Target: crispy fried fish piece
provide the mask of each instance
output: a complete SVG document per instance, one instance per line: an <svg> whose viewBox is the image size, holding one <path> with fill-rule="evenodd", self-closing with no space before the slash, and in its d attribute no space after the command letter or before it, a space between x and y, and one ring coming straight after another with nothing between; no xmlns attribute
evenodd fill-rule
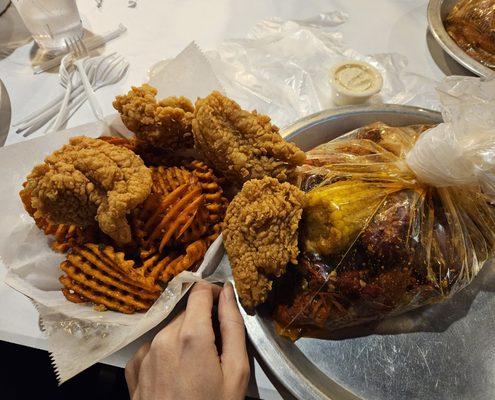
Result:
<svg viewBox="0 0 495 400"><path fill-rule="evenodd" d="M27 179L28 184L24 190L28 191L31 197L31 207L35 210L34 218L45 218L56 224L74 224L80 227L86 227L98 223L100 229L119 244L129 243L132 235L125 216L147 198L151 191L152 182L150 170L146 167L141 159L128 149L99 140L86 137L73 137L69 143L46 158L44 163L35 167Z"/></svg>
<svg viewBox="0 0 495 400"><path fill-rule="evenodd" d="M226 177L239 184L251 179L260 179L267 175L282 181L292 181L295 177L295 167L302 164L305 160L305 153L293 144L286 142L280 135L277 127L271 124L268 116L258 114L256 111L250 112L241 109L239 105L218 92L214 92L205 98L196 100L196 107L192 124L195 144L196 148L207 162Z"/></svg>
<svg viewBox="0 0 495 400"><path fill-rule="evenodd" d="M110 246L101 247L96 244L89 243L80 247L74 247L60 267L66 275L60 277L60 281L64 287L62 291L65 297L70 301L79 303L86 301L92 301L98 309L109 309L125 313L132 313L136 311L146 311L160 295L160 286L156 284L158 274L151 270L143 268L139 269L134 267L134 261L125 259L124 253L117 252Z"/></svg>
<svg viewBox="0 0 495 400"><path fill-rule="evenodd" d="M191 124L194 108L191 102L186 97L170 97L157 101L156 98L157 90L148 84L144 84L140 87L132 87L130 91L125 95L117 96L113 103L114 108L119 112L123 121L127 128L136 134L139 139L159 148L167 150L172 150L184 147L192 147L193 143L192 136Z"/></svg>
<svg viewBox="0 0 495 400"><path fill-rule="evenodd" d="M232 201L228 207L222 232L225 247L231 264L237 290L243 305L249 310L266 301L268 294L271 290L273 277L278 277L285 273L288 262L297 263L298 249L298 228L305 200L305 195L300 189L288 183L280 183L274 178L266 177L261 180L252 180L245 183L241 191Z"/></svg>
<svg viewBox="0 0 495 400"><path fill-rule="evenodd" d="M26 189L28 183L27 181L23 183L23 188L19 193L24 206L26 210L33 218L37 227L44 232L44 235L53 236L53 241L50 246L54 251L63 253L70 249L74 244L81 244L102 239L102 235L94 226L90 226L83 228L79 227L74 224L55 224L42 217L35 218L34 215L36 211L32 206L32 201L31 192Z"/></svg>
<svg viewBox="0 0 495 400"><path fill-rule="evenodd" d="M100 136L98 139L102 140L108 143L118 146L124 147L134 152L136 152L138 145L137 141L133 138L129 139L123 137L105 136Z"/></svg>

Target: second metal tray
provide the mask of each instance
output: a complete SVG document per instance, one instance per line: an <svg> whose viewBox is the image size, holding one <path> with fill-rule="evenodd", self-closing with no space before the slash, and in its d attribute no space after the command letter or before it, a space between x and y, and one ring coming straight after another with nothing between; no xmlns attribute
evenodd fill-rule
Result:
<svg viewBox="0 0 495 400"><path fill-rule="evenodd" d="M427 15L429 29L435 39L444 50L455 60L460 64L478 76L486 78L495 77L495 71L492 70L471 57L460 48L449 35L446 30L443 22L455 5L460 0L429 0Z"/></svg>
<svg viewBox="0 0 495 400"><path fill-rule="evenodd" d="M276 334L271 319L261 311L251 317L242 311L248 334L255 347L273 373L297 399L368 400L413 399L436 400L468 399L473 400L492 400L495 392L495 297L495 270L487 264L470 286L446 302L414 311L392 319L385 320L374 326L357 327L326 340L303 338L294 343ZM372 122L379 121L395 126L441 122L440 113L417 108L404 106L382 105L380 106L345 108L322 112L301 120L285 130L287 140L296 142L302 149L306 150L335 138L349 131Z"/></svg>

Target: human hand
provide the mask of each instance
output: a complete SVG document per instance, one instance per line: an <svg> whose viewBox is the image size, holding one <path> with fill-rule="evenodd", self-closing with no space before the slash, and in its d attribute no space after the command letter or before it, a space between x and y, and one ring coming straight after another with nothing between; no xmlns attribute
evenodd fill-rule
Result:
<svg viewBox="0 0 495 400"><path fill-rule="evenodd" d="M181 399L194 400L244 400L250 373L246 347L244 325L236 303L232 285L228 282L223 289L217 286L200 282L194 285L189 296L186 309L157 334L152 343L143 345L125 367L125 373L131 400L177 400ZM218 298L218 316L222 345L220 356L215 343L215 335L212 322L212 307Z"/></svg>

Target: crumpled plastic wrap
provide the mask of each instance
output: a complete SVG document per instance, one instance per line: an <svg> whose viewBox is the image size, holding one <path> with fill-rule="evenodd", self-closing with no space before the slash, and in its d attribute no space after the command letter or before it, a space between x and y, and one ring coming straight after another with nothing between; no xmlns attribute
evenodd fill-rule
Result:
<svg viewBox="0 0 495 400"><path fill-rule="evenodd" d="M348 59L365 61L377 68L383 76L384 84L380 94L371 99L371 103L388 103L414 105L438 110L439 105L434 90L435 82L428 78L407 71L407 58L398 54L384 54L364 55L348 47L343 36L337 28L348 20L347 15L339 11L320 14L310 19L286 21L276 18L262 21L252 28L245 39L238 39L225 41L215 49L205 53L211 64L227 95L233 98L246 109L256 109L260 112L268 114L277 126L284 127L300 118L327 108L334 108L329 77L331 67L338 62Z"/></svg>
<svg viewBox="0 0 495 400"><path fill-rule="evenodd" d="M495 69L495 0L459 0L448 16L445 23L447 32L461 49L462 48L468 55L490 68Z"/></svg>
<svg viewBox="0 0 495 400"><path fill-rule="evenodd" d="M468 285L495 251L494 159L495 155L494 126L495 82L483 82L475 78L449 78L439 88L445 122L435 126L390 127L379 122L356 130L338 139L317 147L308 153L309 165L303 167L302 188L306 191L307 201L303 214L299 238L301 252L297 266L291 266L275 289L274 318L282 334L294 338L303 335L313 335L401 313L417 307L446 299Z"/></svg>

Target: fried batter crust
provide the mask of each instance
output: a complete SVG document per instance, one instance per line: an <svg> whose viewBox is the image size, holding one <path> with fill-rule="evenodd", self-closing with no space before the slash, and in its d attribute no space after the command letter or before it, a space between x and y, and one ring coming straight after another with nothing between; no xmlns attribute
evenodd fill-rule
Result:
<svg viewBox="0 0 495 400"><path fill-rule="evenodd" d="M120 245L130 242L131 234L126 215L139 204L143 202L150 193L152 183L150 170L145 166L142 160L131 151L123 147L113 145L101 140L84 137L75 137L66 145L46 158L44 163L35 167L27 179L28 184L25 190L29 190L32 196L31 205L36 211L34 217L44 217L54 223L73 224L83 227L94 225L97 221L102 231L111 237Z"/></svg>
<svg viewBox="0 0 495 400"><path fill-rule="evenodd" d="M279 277L284 273L288 262L297 263L298 249L298 226L301 218L305 197L304 193L296 187L288 183L280 183L274 178L266 177L260 180L252 180L245 183L241 191L233 200L228 207L225 219L223 234L224 243L231 263L236 286L242 303L249 310L265 301L272 286L272 277Z"/></svg>
<svg viewBox="0 0 495 400"><path fill-rule="evenodd" d="M190 100L184 97L170 97L157 101L156 98L157 90L148 84L144 84L139 87L132 87L130 91L125 95L117 96L113 103L114 108L120 113L122 120L128 129L135 133L139 139L149 144L165 150L173 150L183 147L192 147L192 132L191 124L194 108Z"/></svg>
<svg viewBox="0 0 495 400"><path fill-rule="evenodd" d="M292 143L287 143L280 135L277 127L271 124L268 116L258 114L256 111L250 112L241 109L237 103L217 92L212 92L208 97L196 101L194 118L192 122L195 146L209 164L219 171L226 177L238 183L242 183L250 179L260 179L266 176L271 176L282 182L294 180L295 167L302 164L305 160L305 153Z"/></svg>

